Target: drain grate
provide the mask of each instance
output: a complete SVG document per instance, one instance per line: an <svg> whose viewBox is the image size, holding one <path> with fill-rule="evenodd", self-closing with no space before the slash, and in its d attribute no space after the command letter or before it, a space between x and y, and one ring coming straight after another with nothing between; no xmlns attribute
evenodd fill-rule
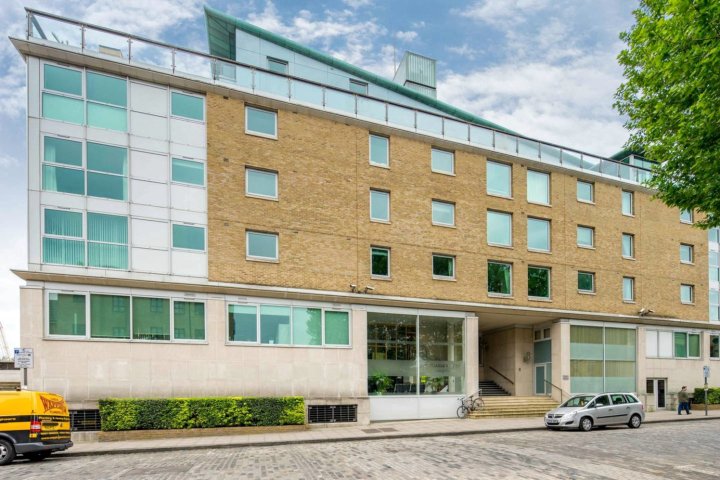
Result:
<svg viewBox="0 0 720 480"><path fill-rule="evenodd" d="M357 422L357 404L351 404L349 405L312 405L308 406L308 423L312 424L321 423L334 423Z"/></svg>

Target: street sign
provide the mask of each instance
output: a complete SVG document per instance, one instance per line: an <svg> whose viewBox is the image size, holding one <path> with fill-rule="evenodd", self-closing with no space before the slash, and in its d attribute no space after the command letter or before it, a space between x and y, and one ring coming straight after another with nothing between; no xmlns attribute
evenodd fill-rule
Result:
<svg viewBox="0 0 720 480"><path fill-rule="evenodd" d="M33 348L14 348L14 363L15 368L33 368Z"/></svg>
<svg viewBox="0 0 720 480"><path fill-rule="evenodd" d="M705 378L709 378L710 376L710 367L706 365L706 366L703 367L703 374Z"/></svg>

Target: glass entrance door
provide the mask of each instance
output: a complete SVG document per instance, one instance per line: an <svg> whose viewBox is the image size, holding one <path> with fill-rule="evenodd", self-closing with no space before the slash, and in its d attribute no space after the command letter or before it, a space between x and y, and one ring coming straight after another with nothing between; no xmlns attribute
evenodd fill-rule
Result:
<svg viewBox="0 0 720 480"><path fill-rule="evenodd" d="M667 379L647 379L646 384L646 390L648 394L654 395L655 399L655 405L656 409L664 409L666 406L666 387Z"/></svg>
<svg viewBox="0 0 720 480"><path fill-rule="evenodd" d="M535 365L535 395L546 395L546 385L545 381L546 377L546 365L542 364L543 365Z"/></svg>

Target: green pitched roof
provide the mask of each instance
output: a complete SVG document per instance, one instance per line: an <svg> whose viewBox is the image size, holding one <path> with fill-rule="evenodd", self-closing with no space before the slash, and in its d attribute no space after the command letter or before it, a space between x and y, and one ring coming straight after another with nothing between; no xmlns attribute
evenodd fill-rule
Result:
<svg viewBox="0 0 720 480"><path fill-rule="evenodd" d="M206 21L208 33L209 50L210 54L229 59L235 61L235 28L241 30L294 52L323 63L354 76L427 105L448 115L468 122L512 134L517 133L499 125L403 86L385 78L372 73L323 53L300 44L209 7L205 6Z"/></svg>

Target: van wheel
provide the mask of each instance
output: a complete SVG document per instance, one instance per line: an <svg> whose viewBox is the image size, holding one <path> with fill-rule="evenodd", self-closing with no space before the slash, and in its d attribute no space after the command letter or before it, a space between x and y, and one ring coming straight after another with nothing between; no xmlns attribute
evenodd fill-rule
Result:
<svg viewBox="0 0 720 480"><path fill-rule="evenodd" d="M38 452L35 452L24 454L24 457L27 458L30 462L34 462L41 461L45 459L50 456L51 452L49 451L42 451Z"/></svg>
<svg viewBox="0 0 720 480"><path fill-rule="evenodd" d="M15 456L15 450L13 444L8 441L4 439L0 439L0 466L9 464L14 460Z"/></svg>
<svg viewBox="0 0 720 480"><path fill-rule="evenodd" d="M641 419L639 415L638 414L634 414L631 418L628 424L629 427L635 429L640 427L641 423Z"/></svg>
<svg viewBox="0 0 720 480"><path fill-rule="evenodd" d="M579 425L579 429L582 431L587 432L591 431L593 426L593 422L591 418L589 417L583 417L580 421Z"/></svg>

